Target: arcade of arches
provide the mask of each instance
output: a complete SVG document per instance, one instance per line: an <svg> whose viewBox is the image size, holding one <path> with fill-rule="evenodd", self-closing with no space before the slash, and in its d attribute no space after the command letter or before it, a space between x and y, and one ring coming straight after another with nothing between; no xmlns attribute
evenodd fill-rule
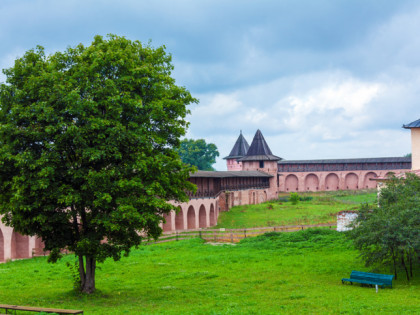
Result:
<svg viewBox="0 0 420 315"><path fill-rule="evenodd" d="M405 170L394 170L394 172L384 170L382 171L347 171L325 172L304 172L298 173L294 172L286 173L282 173L279 177L279 191L288 192L292 192L296 191L300 192L309 191L324 191L347 190L370 189L377 187L377 183L374 179L378 177L385 177L392 173L399 174Z"/></svg>
<svg viewBox="0 0 420 315"><path fill-rule="evenodd" d="M17 259L28 258L32 257L36 255L42 254L42 250L43 246L42 242L39 238L27 236L22 235L13 230L13 228L6 226L2 223L0 223L0 262L2 262L11 259Z"/></svg>

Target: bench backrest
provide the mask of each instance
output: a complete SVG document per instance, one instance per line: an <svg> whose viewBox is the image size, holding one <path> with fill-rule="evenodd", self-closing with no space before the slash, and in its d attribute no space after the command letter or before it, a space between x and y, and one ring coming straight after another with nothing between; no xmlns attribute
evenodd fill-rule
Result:
<svg viewBox="0 0 420 315"><path fill-rule="evenodd" d="M352 271L351 274L350 278L354 279L363 280L367 280L371 281L380 282L387 285L392 285L392 282L394 275L379 274L357 271Z"/></svg>

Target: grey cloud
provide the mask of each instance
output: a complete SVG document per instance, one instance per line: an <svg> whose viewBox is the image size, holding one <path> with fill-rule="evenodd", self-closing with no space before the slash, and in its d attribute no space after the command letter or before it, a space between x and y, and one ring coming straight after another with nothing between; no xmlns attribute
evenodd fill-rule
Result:
<svg viewBox="0 0 420 315"><path fill-rule="evenodd" d="M222 156L228 154L241 128L250 142L257 128L262 130L274 153L289 158L360 157L406 153L409 147L399 126L419 118L418 103L420 91L420 65L418 55L420 44L417 34L420 25L420 7L417 1L361 1L308 0L304 1L205 0L109 1L2 0L0 4L0 67L11 67L14 58L39 44L51 52L82 43L89 44L95 34L115 33L145 42L151 39L154 46L166 45L168 52L172 53L175 67L174 75L178 83L187 87L202 103L193 106L189 134L195 138L204 138L218 145ZM333 101L321 93L328 86L332 92L347 83L354 83L356 92L364 93L362 87L378 85L383 89L363 104L363 111L348 111L337 104L323 104ZM293 99L304 103L301 111L294 111ZM292 125L293 120L299 122L302 127ZM310 97L316 99L312 105Z"/></svg>

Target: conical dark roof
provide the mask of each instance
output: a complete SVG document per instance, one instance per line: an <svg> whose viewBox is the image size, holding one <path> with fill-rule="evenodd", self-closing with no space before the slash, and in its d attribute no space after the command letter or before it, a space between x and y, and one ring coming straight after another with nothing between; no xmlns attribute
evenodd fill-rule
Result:
<svg viewBox="0 0 420 315"><path fill-rule="evenodd" d="M237 159L244 157L246 155L249 148L249 145L244 137L243 136L241 131L240 134L233 148L228 156L223 159L232 159L236 158Z"/></svg>
<svg viewBox="0 0 420 315"><path fill-rule="evenodd" d="M257 131L252 142L250 147L245 157L239 160L242 161L261 161L265 160L276 161L283 159L279 157L274 155L273 155L260 130L257 130Z"/></svg>
<svg viewBox="0 0 420 315"><path fill-rule="evenodd" d="M403 125L403 128L407 129L416 128L420 128L420 119L417 120L406 125Z"/></svg>

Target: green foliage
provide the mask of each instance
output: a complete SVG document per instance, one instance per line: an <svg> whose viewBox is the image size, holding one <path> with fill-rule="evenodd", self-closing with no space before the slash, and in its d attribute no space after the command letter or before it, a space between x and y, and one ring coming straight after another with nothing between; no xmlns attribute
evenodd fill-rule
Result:
<svg viewBox="0 0 420 315"><path fill-rule="evenodd" d="M305 196L298 196L299 199L297 200L302 201L309 201L313 200L313 196L309 196L307 195ZM282 196L277 199L277 200L281 202L287 202L291 201L291 198L288 196Z"/></svg>
<svg viewBox="0 0 420 315"><path fill-rule="evenodd" d="M211 143L206 143L204 139L192 140L194 139L182 139L180 146L177 150L183 162L189 165L195 166L200 170L211 171L215 169L211 166L216 162L216 157L220 155L215 144Z"/></svg>
<svg viewBox="0 0 420 315"><path fill-rule="evenodd" d="M177 86L170 75L173 67L164 47L154 48L110 34L107 40L97 35L89 47L81 45L47 56L42 47L27 51L11 68L3 71L7 78L7 83L0 86L0 211L4 216L2 220L23 234L40 236L44 242L46 249L51 251L51 261L60 258L60 249L67 248L79 257L82 266L86 263L86 277L92 279L97 261L102 263L108 256L118 261L123 253L127 255L132 247L140 244L143 237L157 237L161 232L159 225L164 214L176 208L166 200L187 201L186 190L193 190L193 185L187 181L192 168L184 165L176 152L187 126L187 105L196 101L185 88ZM82 288L85 281L85 274L81 270Z"/></svg>
<svg viewBox="0 0 420 315"><path fill-rule="evenodd" d="M293 250L299 251L304 248L313 250L331 247L335 249L339 248L341 250L353 248L351 241L347 240L338 232L334 230L322 228L316 229L308 229L293 233L272 232L266 233L260 236L243 239L240 244L247 247L252 247L276 250L280 248L285 249L287 248L289 253Z"/></svg>
<svg viewBox="0 0 420 315"><path fill-rule="evenodd" d="M311 201L313 200L313 196L299 196L299 201Z"/></svg>
<svg viewBox="0 0 420 315"><path fill-rule="evenodd" d="M391 178L386 187L381 190L379 201L379 207L365 204L360 207L358 219L354 222L354 229L348 234L354 241L356 248L360 250L362 256L368 266L383 265L392 266L396 277L397 277L397 270L400 266L404 270L407 278L413 277L413 268L420 265L420 178L413 174L407 173L405 179L399 179L395 177Z"/></svg>
<svg viewBox="0 0 420 315"><path fill-rule="evenodd" d="M293 205L297 205L299 201L299 197L298 193L294 192L293 192L291 193L290 194L290 201Z"/></svg>
<svg viewBox="0 0 420 315"><path fill-rule="evenodd" d="M81 287L81 282L79 270L79 264L78 260L75 260L74 264L72 264L68 261L67 260L66 265L69 269L73 280L73 287L76 292L80 292L82 288Z"/></svg>

